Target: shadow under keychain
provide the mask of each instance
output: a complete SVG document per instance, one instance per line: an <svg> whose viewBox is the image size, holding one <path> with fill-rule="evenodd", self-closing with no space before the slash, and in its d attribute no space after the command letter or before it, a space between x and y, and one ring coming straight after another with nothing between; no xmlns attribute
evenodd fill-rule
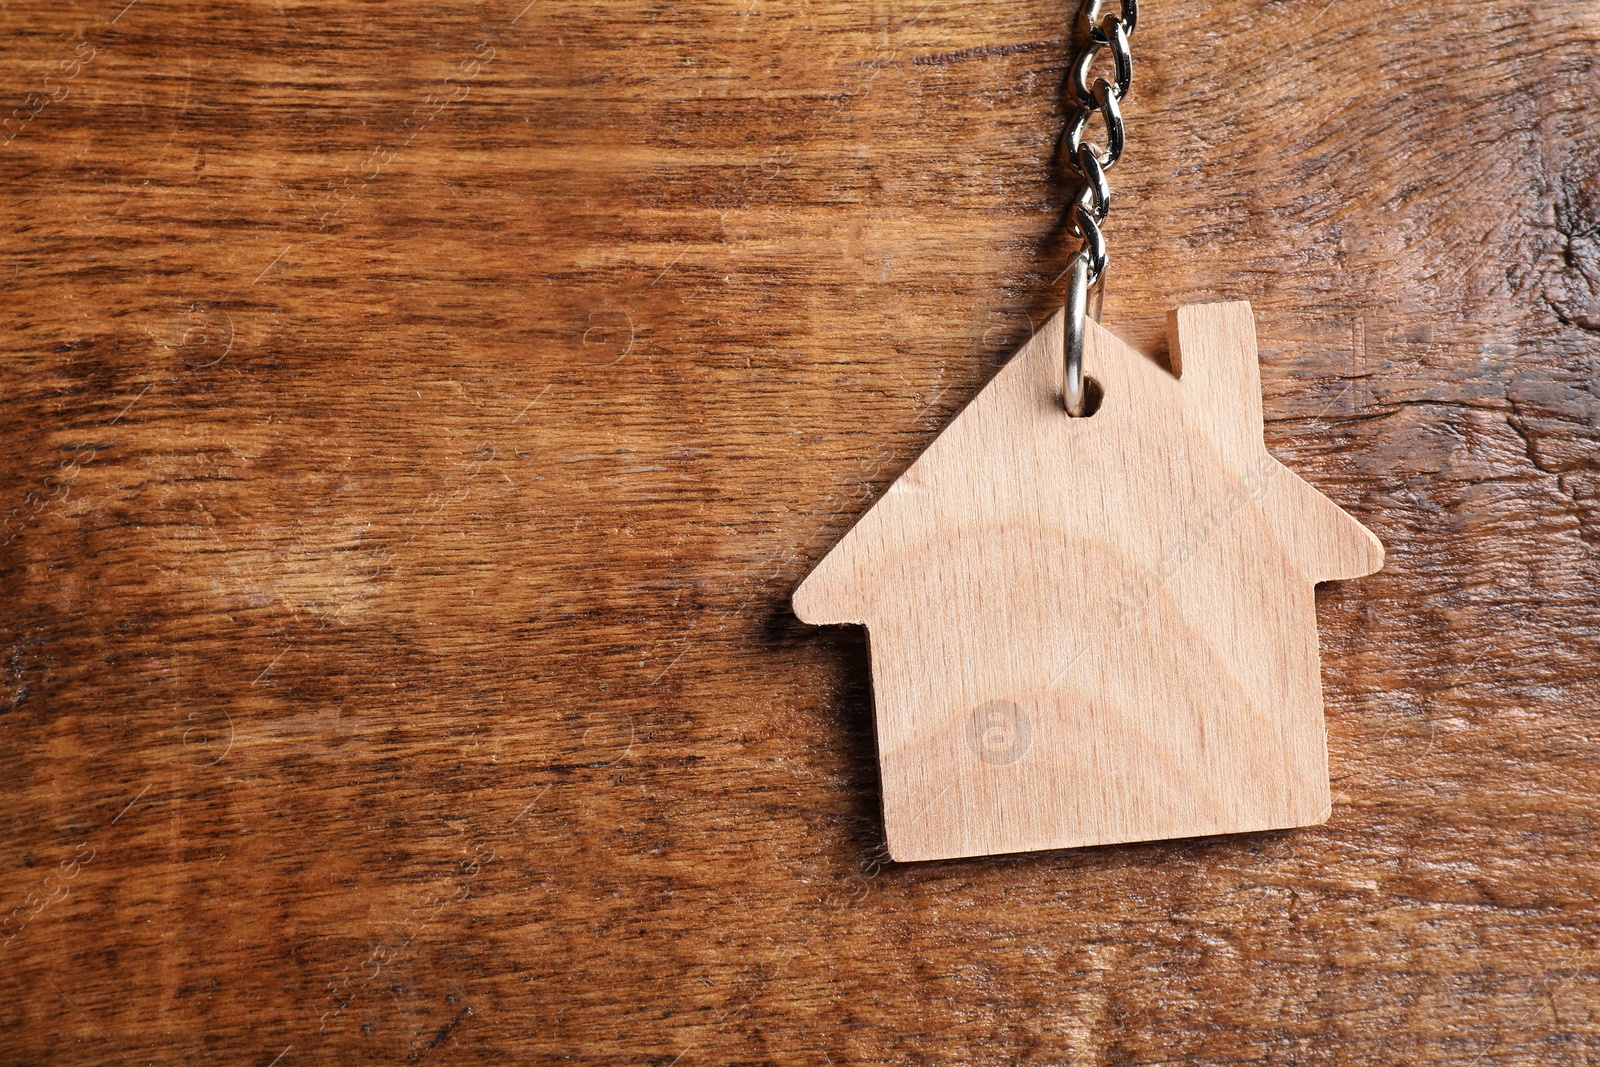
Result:
<svg viewBox="0 0 1600 1067"><path fill-rule="evenodd" d="M1101 227L1111 203L1107 173L1124 151L1121 105L1131 86L1136 0L1101 17L1099 0L1085 0L1078 17L1083 44L1066 79L1078 109L1063 140L1068 162L1084 182L1071 212L1084 244L1072 263L1065 305L1010 360L813 569L792 596L796 616L810 624L864 624L868 630L885 827L891 857L911 861L1284 828L1324 822L1331 807L1314 599L1316 583L1368 575L1383 564L1377 537L1266 452L1253 312L1246 301L1195 305L1169 312L1170 372L1128 347L1089 314L1090 292L1100 293L1108 256ZM1098 148L1083 139L1094 116L1103 118L1106 144ZM1111 77L1090 77L1097 56L1109 52Z"/></svg>

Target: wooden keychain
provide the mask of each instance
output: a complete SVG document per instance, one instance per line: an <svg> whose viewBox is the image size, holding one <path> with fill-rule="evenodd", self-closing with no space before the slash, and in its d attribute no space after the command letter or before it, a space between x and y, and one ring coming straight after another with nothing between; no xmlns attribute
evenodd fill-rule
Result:
<svg viewBox="0 0 1600 1067"><path fill-rule="evenodd" d="M793 595L795 615L810 624L862 624L868 628L885 827L891 857L911 861L1304 826L1327 820L1331 806L1314 600L1316 583L1368 575L1383 564L1378 538L1266 452L1253 312L1246 301L1195 305L1169 313L1171 373L1126 346L1089 314L1089 293L1100 291L1108 255L1101 229L1111 200L1106 174L1124 150L1121 103L1131 86L1136 0L1122 0L1122 13L1099 15L1100 0L1085 0L1078 17L1085 41L1068 77L1078 108L1065 138L1067 157L1085 184L1072 212L1084 245L1073 261L1066 302L812 570ZM1092 117L1103 118L1107 143L1100 149L1083 140ZM1110 51L1112 78L1088 79L1097 55Z"/></svg>

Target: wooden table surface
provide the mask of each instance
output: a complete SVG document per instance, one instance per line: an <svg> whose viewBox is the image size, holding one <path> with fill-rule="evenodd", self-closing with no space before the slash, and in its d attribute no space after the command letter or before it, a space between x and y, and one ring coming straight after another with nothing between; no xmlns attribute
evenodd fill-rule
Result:
<svg viewBox="0 0 1600 1067"><path fill-rule="evenodd" d="M737 0L726 2L15 0L0 4L3 414L0 1061L19 1064L590 1063L711 1064L1593 1063L1600 1054L1600 617L1600 96L1600 10L1589 0L1458 0L1383 7L1346 0L1148 0L1140 13L1127 156L1115 170L1106 324L1158 359L1167 308L1222 297L1255 302L1270 449L1384 538L1386 567L1318 594L1335 806L1328 825L1299 831L917 865L884 858L864 636L799 625L786 603L801 575L1060 301L1069 181L1054 164L1070 12L1063 2Z"/></svg>

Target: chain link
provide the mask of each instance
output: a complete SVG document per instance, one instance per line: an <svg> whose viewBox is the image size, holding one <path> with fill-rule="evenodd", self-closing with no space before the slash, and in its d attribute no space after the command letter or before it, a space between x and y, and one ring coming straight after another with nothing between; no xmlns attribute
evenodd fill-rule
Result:
<svg viewBox="0 0 1600 1067"><path fill-rule="evenodd" d="M1088 290L1100 285L1109 259L1102 226L1110 209L1111 194L1107 173L1121 157L1126 141L1120 105L1132 86L1131 36L1137 23L1137 0L1121 0L1121 14L1099 12L1103 0L1082 0L1076 27L1084 42L1072 63L1068 80L1076 110L1068 125L1063 143L1066 166L1083 181L1083 188L1071 206L1072 230L1083 241L1071 268L1072 278L1068 291L1063 399L1070 415L1082 416L1086 397L1082 361ZM1090 123L1098 115L1104 130L1104 147L1099 147L1085 139ZM1097 57L1110 50L1110 76L1093 74Z"/></svg>
<svg viewBox="0 0 1600 1067"><path fill-rule="evenodd" d="M1111 196L1106 174L1121 157L1126 139L1120 105L1132 85L1132 57L1129 43L1137 21L1137 0L1122 0L1121 14L1099 12L1103 0L1083 0L1078 15L1078 29L1085 39L1071 66L1069 81L1076 111L1068 126L1065 139L1065 161L1070 170L1083 181L1083 189L1072 209L1073 233L1083 240L1082 252L1089 255L1089 284L1096 285L1108 262L1101 227L1109 211ZM1104 130L1103 148L1085 140L1090 124L1098 115ZM1105 51L1110 51L1111 75L1094 75L1095 60Z"/></svg>

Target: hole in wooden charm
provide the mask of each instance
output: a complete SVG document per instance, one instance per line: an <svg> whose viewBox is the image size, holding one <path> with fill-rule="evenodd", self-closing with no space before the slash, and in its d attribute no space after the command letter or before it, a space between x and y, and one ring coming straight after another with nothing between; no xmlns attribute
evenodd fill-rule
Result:
<svg viewBox="0 0 1600 1067"><path fill-rule="evenodd" d="M1098 411L1104 398L1104 389L1096 379L1092 377L1084 376L1084 406L1080 418L1087 418L1092 416Z"/></svg>

